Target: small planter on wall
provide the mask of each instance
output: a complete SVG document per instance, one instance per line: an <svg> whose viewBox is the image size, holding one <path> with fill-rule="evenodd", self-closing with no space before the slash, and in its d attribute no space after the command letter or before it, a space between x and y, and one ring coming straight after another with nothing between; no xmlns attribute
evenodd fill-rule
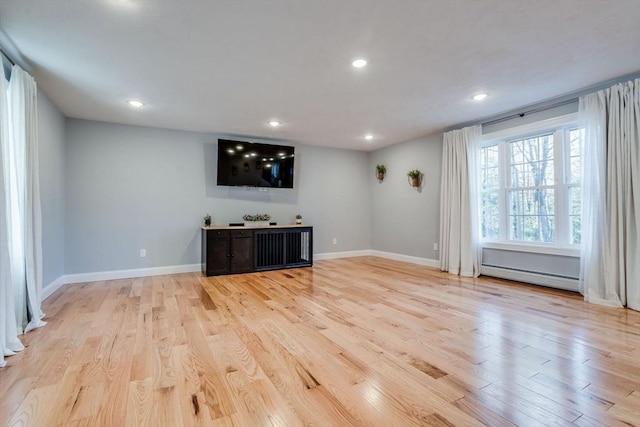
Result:
<svg viewBox="0 0 640 427"><path fill-rule="evenodd" d="M381 182L384 180L386 172L386 168L384 164L378 164L376 167L376 177L379 182Z"/></svg>
<svg viewBox="0 0 640 427"><path fill-rule="evenodd" d="M407 174L409 182L410 185L415 188L419 188L421 183L422 174L419 170L415 169L416 170L410 170Z"/></svg>

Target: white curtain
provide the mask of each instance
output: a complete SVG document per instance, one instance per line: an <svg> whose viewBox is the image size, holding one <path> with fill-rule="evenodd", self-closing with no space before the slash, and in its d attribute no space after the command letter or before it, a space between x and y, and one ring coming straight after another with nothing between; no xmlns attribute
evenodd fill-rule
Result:
<svg viewBox="0 0 640 427"><path fill-rule="evenodd" d="M481 126L473 126L445 133L443 145L441 188L440 227L440 269L449 273L472 277L477 277L479 273L480 258L478 201L479 187L478 173L479 169L479 152L481 148Z"/></svg>
<svg viewBox="0 0 640 427"><path fill-rule="evenodd" d="M14 225L19 234L13 239L21 243L16 257L20 263L15 265L19 270L15 284L19 297L18 325L26 331L43 326L41 306L42 273L41 214L39 182L39 168L37 124L37 88L34 78L18 66L13 66L8 94L9 106L15 151L14 162L19 192L16 198L18 202L15 210L19 215L14 221Z"/></svg>
<svg viewBox="0 0 640 427"><path fill-rule="evenodd" d="M580 288L587 302L619 307L626 306L640 311L640 101L640 78L580 97L579 112L581 123L585 131L585 145L583 175L582 233Z"/></svg>
<svg viewBox="0 0 640 427"><path fill-rule="evenodd" d="M36 84L32 77L16 65L11 69L11 81L7 84L3 67L0 67L0 250L0 344L2 351L0 367L5 365L4 357L24 349L17 334L45 325L41 308L42 268L41 221L38 164L36 100Z"/></svg>
<svg viewBox="0 0 640 427"><path fill-rule="evenodd" d="M9 220L8 216L9 210L9 138L9 116L7 90L7 85L3 67L0 60L0 346L1 350L0 357L0 367L5 366L4 356L9 356L24 348L17 337L18 333L15 309L10 252L11 248L9 236Z"/></svg>

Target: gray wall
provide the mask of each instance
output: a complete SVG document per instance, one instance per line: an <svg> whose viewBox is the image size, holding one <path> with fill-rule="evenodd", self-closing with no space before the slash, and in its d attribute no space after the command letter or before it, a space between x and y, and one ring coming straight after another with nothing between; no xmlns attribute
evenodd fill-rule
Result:
<svg viewBox="0 0 640 427"><path fill-rule="evenodd" d="M43 248L43 286L47 286L65 273L64 269L65 213L65 118L51 102L44 92L38 90L38 127L39 139L40 183L42 214Z"/></svg>
<svg viewBox="0 0 640 427"><path fill-rule="evenodd" d="M381 251L432 259L438 259L438 251L433 251L433 244L439 242L440 181L442 153L442 134L440 133L385 148L370 153L369 166L367 173L371 196L371 225L372 249ZM419 169L424 175L421 188L417 190L409 185L406 173L412 169ZM375 164L384 164L388 170L383 182L379 183L375 177Z"/></svg>
<svg viewBox="0 0 640 427"><path fill-rule="evenodd" d="M363 152L296 145L296 167L295 190L271 189L267 192L250 189L215 186L218 135L211 135L70 119L67 123L66 172L66 211L65 274L190 264L200 263L200 228L205 213L211 213L215 225L238 222L245 213L267 212L279 223L292 223L297 213L303 214L303 222L314 225L314 253L370 249L370 203L367 185L368 154ZM140 249L147 249L147 258L139 258ZM335 236L337 245L331 244Z"/></svg>

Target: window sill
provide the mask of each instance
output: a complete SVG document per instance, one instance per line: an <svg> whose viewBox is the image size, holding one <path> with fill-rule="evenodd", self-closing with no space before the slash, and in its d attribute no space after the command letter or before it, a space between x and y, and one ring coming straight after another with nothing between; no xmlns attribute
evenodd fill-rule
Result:
<svg viewBox="0 0 640 427"><path fill-rule="evenodd" d="M527 243L508 242L486 241L481 242L481 247L484 248L523 252L557 255L563 256L578 257L580 256L580 247L567 247L546 245Z"/></svg>

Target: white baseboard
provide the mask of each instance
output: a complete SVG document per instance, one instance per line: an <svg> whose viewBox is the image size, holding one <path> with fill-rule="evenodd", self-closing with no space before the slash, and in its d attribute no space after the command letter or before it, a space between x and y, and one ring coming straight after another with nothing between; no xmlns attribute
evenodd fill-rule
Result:
<svg viewBox="0 0 640 427"><path fill-rule="evenodd" d="M439 268L440 265L439 260L418 257L381 251L372 250L370 255L374 256L405 262L426 266L435 268Z"/></svg>
<svg viewBox="0 0 640 427"><path fill-rule="evenodd" d="M42 301L43 301L50 296L61 287L65 284L64 280L65 276L60 276L52 282L50 283L45 287L43 287L41 297Z"/></svg>
<svg viewBox="0 0 640 427"><path fill-rule="evenodd" d="M349 251L314 254L314 260L324 260L355 257L366 256L373 256L421 265L435 268L439 268L439 260L418 257L381 251L375 250L359 250L357 251Z"/></svg>
<svg viewBox="0 0 640 427"><path fill-rule="evenodd" d="M552 276L536 273L513 270L496 267L484 266L480 266L480 274L483 275L521 282L528 283L550 287L565 290L577 292L579 291L578 279L572 279Z"/></svg>
<svg viewBox="0 0 640 427"><path fill-rule="evenodd" d="M201 264L188 264L184 265L158 267L135 269L108 271L64 275L64 284L88 282L129 278L161 275L183 273L194 272L201 271Z"/></svg>
<svg viewBox="0 0 640 427"><path fill-rule="evenodd" d="M135 269L107 271L64 275L59 277L48 285L42 289L42 299L43 301L50 296L57 290L64 285L68 284L99 281L151 276L182 273L196 272L201 271L201 264L188 264L184 265L158 267Z"/></svg>
<svg viewBox="0 0 640 427"><path fill-rule="evenodd" d="M322 253L318 253L313 255L313 261L320 260L325 260L334 259L355 257L366 256L370 256L372 251L370 250L359 250L355 251L346 251L338 252Z"/></svg>

